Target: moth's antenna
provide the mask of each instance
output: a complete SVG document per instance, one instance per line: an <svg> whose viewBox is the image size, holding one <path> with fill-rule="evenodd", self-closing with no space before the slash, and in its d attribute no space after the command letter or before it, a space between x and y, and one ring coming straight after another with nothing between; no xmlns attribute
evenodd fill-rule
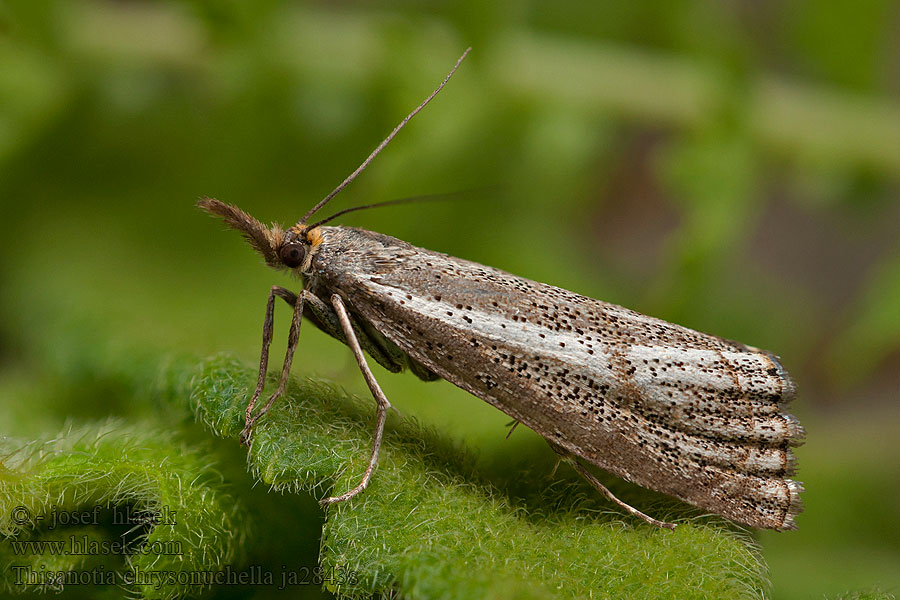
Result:
<svg viewBox="0 0 900 600"><path fill-rule="evenodd" d="M343 209L311 225L306 226L310 230L333 220L348 213L354 212L362 210L387 206L432 201L445 200L454 195L460 194L458 192L454 194L449 193L443 194L422 195L384 201L363 205Z"/></svg>
<svg viewBox="0 0 900 600"><path fill-rule="evenodd" d="M398 124L395 128L376 148L363 162L358 168L354 171L338 186L328 195L318 203L302 217L298 224L299 225L305 224L308 219L339 193L356 178L405 125L433 99L449 80L470 51L471 47L465 50L449 73L435 90L417 107Z"/></svg>

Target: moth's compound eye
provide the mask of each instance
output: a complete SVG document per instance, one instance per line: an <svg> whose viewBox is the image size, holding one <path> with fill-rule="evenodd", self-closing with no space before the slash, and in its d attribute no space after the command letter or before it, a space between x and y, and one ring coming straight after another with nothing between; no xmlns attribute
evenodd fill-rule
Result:
<svg viewBox="0 0 900 600"><path fill-rule="evenodd" d="M295 268L301 265L305 258L306 250L302 244L298 243L289 243L282 246L279 253L281 261L283 264L290 268Z"/></svg>

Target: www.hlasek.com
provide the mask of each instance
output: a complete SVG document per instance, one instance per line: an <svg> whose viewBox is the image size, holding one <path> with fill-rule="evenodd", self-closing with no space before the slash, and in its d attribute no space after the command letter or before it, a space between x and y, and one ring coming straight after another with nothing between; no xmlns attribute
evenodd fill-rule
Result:
<svg viewBox="0 0 900 600"><path fill-rule="evenodd" d="M160 540L156 541L144 540L138 541L104 540L92 539L88 535L76 536L72 535L66 539L46 540L8 540L14 556L57 555L86 556L123 555L145 554L150 555L183 555L183 542L179 540Z"/></svg>

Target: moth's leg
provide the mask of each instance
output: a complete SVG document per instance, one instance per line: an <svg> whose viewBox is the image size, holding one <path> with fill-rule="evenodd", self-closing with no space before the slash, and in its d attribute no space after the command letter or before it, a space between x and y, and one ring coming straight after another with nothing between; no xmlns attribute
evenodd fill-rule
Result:
<svg viewBox="0 0 900 600"><path fill-rule="evenodd" d="M387 411L391 406L368 366L352 325L349 315L343 302L339 295L335 294L330 298L340 321L348 344L353 352L359 367L370 390L377 402L376 425L372 451L368 466L359 484L349 491L339 496L326 498L320 503L325 505L347 500L357 495L367 487L376 464L382 440Z"/></svg>
<svg viewBox="0 0 900 600"><path fill-rule="evenodd" d="M304 297L310 293L303 289L299 296L288 290L279 286L273 286L270 291L267 306L263 334L263 341L257 385L253 395L246 409L245 418L245 426L241 433L240 439L242 444L249 445L252 428L256 421L266 413L275 401L284 391L289 374L293 357L299 338L299 331L302 320ZM273 334L274 310L274 302L276 296L280 297L293 307L293 315L289 335L288 344L280 381L277 389L271 396L263 408L254 415L253 410L264 387L267 370L269 350Z"/></svg>
<svg viewBox="0 0 900 600"><path fill-rule="evenodd" d="M253 410L264 387L267 370L270 346L273 334L275 296L282 297L290 306L295 306L297 301L297 295L291 291L279 286L272 286L268 297L263 330L263 338L259 369L257 384L254 392L247 406L245 416L245 428L241 435L241 441L246 444L249 436L249 427Z"/></svg>
<svg viewBox="0 0 900 600"><path fill-rule="evenodd" d="M306 309L310 310L306 317L313 317L312 321L324 332L342 343L347 344L340 320L332 307L311 292L305 296ZM353 322L353 330L363 350L373 358L381 365L392 372L398 372L402 370L404 364L398 357L391 354L387 351L384 344L378 341L376 335L381 336L375 331Z"/></svg>
<svg viewBox="0 0 900 600"><path fill-rule="evenodd" d="M557 458L551 471L548 477L552 479L555 475L562 461L562 456L558 454L557 453Z"/></svg>
<svg viewBox="0 0 900 600"><path fill-rule="evenodd" d="M603 485L591 472L578 461L578 458L565 449L553 443L548 441L551 447L559 456L562 460L566 460L574 469L592 485L613 502L632 515L640 518L648 523L661 528L675 529L676 525L655 519L649 516L615 497L610 490Z"/></svg>

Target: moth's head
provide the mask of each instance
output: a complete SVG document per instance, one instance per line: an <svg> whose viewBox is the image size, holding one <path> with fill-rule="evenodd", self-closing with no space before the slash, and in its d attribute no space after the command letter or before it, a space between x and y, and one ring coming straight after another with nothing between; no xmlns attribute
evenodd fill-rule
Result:
<svg viewBox="0 0 900 600"><path fill-rule="evenodd" d="M239 208L211 198L204 198L198 201L198 206L209 213L222 218L227 225L241 232L253 248L262 255L267 265L275 268L302 269L310 256L313 240L317 239L316 230L308 231L304 225L297 225L285 231L280 225L273 223L269 228Z"/></svg>

